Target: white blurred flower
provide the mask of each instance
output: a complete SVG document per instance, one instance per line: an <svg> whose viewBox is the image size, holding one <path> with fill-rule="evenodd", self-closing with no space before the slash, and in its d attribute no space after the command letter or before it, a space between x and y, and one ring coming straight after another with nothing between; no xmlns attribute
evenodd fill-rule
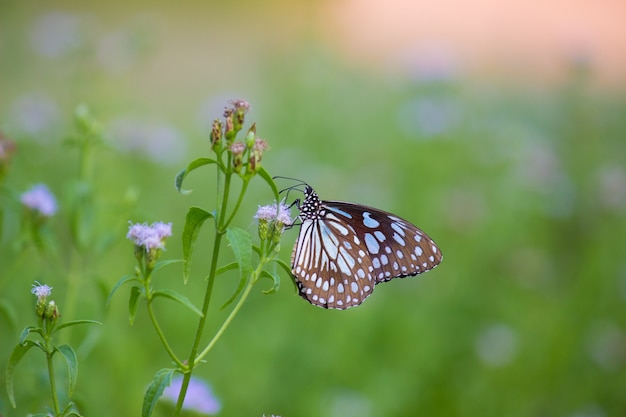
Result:
<svg viewBox="0 0 626 417"><path fill-rule="evenodd" d="M626 363L626 335L619 325L611 321L599 322L593 325L588 332L587 345L587 349L592 360L599 366L607 371L616 371L623 368Z"/></svg>
<svg viewBox="0 0 626 417"><path fill-rule="evenodd" d="M445 98L431 98L425 97L407 101L400 108L398 114L398 124L400 129L408 136L419 136L427 138L448 133L457 126L461 118L461 113L460 106L455 101Z"/></svg>
<svg viewBox="0 0 626 417"><path fill-rule="evenodd" d="M22 194L20 199L23 205L31 210L35 211L46 217L53 216L57 210L57 200L45 184L36 184L27 191Z"/></svg>
<svg viewBox="0 0 626 417"><path fill-rule="evenodd" d="M121 118L111 122L109 134L110 139L114 146L123 152L135 152L144 155L146 155L154 161L166 163L177 163L185 156L187 148L186 142L182 134L173 127L163 124L153 124L143 121L126 118Z"/></svg>
<svg viewBox="0 0 626 417"><path fill-rule="evenodd" d="M501 367L510 363L514 358L517 353L518 347L518 342L516 333L511 327L505 324L495 324L485 328L479 332L475 339L474 347L479 358L487 365L494 367Z"/></svg>
<svg viewBox="0 0 626 417"><path fill-rule="evenodd" d="M408 69L409 74L413 80L420 83L448 82L457 78L460 71L459 55L452 48L444 44L436 42L430 42L421 44L403 51L401 56L396 61L400 61L398 64Z"/></svg>
<svg viewBox="0 0 626 417"><path fill-rule="evenodd" d="M368 417L373 415L373 406L371 401L364 395L358 392L349 390L341 390L339 391L330 393L328 400L328 412L324 414L330 417Z"/></svg>
<svg viewBox="0 0 626 417"><path fill-rule="evenodd" d="M184 402L183 408L191 410L204 414L217 414L221 409L221 404L214 394L209 384L199 378L191 377ZM172 379L172 384L163 391L163 398L176 403L182 386L183 376L178 376Z"/></svg>
<svg viewBox="0 0 626 417"><path fill-rule="evenodd" d="M30 39L33 49L44 57L53 58L60 58L72 52L81 46L81 40L80 19L75 15L63 12L49 12L34 22L31 31Z"/></svg>
<svg viewBox="0 0 626 417"><path fill-rule="evenodd" d="M597 182L597 199L606 209L619 211L623 211L626 206L626 171L621 165L607 165L602 167L596 172Z"/></svg>
<svg viewBox="0 0 626 417"><path fill-rule="evenodd" d="M11 121L16 125L17 130L33 136L37 140L45 140L50 137L59 120L59 110L57 104L49 97L42 93L30 93L20 97L13 103L9 112Z"/></svg>

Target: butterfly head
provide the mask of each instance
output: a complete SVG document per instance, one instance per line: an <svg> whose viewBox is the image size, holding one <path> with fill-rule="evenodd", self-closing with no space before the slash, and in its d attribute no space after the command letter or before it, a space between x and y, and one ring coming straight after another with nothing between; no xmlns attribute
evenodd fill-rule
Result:
<svg viewBox="0 0 626 417"><path fill-rule="evenodd" d="M307 184L304 191L305 198L303 202L298 206L299 211L301 220L314 219L318 217L322 204L322 202L315 191Z"/></svg>

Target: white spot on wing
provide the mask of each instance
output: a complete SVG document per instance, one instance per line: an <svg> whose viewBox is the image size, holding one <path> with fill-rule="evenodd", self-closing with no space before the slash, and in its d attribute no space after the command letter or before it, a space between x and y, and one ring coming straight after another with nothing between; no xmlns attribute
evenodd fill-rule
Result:
<svg viewBox="0 0 626 417"><path fill-rule="evenodd" d="M369 252L373 254L377 254L379 250L379 246L378 242L371 233L366 233L364 237L365 238L365 242Z"/></svg>
<svg viewBox="0 0 626 417"><path fill-rule="evenodd" d="M363 212L363 223L366 227L373 228L379 227L380 223L376 220L370 217L372 215L368 212Z"/></svg>

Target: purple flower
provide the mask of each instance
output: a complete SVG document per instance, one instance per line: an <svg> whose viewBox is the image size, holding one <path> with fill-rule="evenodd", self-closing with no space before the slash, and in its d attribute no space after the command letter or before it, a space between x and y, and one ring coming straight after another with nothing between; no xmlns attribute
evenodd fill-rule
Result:
<svg viewBox="0 0 626 417"><path fill-rule="evenodd" d="M147 223L139 224L130 224L128 233L127 234L127 238L135 243L135 245L144 247L148 251L151 249L164 249L165 239L171 236L172 232L172 223L155 222L148 226Z"/></svg>
<svg viewBox="0 0 626 417"><path fill-rule="evenodd" d="M205 414L217 414L221 409L221 404L214 394L208 383L198 378L191 377L183 405L183 408L196 411ZM163 397L176 403L182 384L183 376L173 378L171 385L164 390Z"/></svg>
<svg viewBox="0 0 626 417"><path fill-rule="evenodd" d="M32 188L21 195L21 201L23 205L32 210L38 212L45 217L49 217L55 214L57 210L57 203L54 196L44 184L35 184Z"/></svg>
<svg viewBox="0 0 626 417"><path fill-rule="evenodd" d="M39 302L44 301L45 301L46 298L51 295L51 293L52 287L46 286L48 285L43 285L38 282L35 283L37 284L33 284L33 288L31 289L31 293L37 296Z"/></svg>
<svg viewBox="0 0 626 417"><path fill-rule="evenodd" d="M259 206L256 214L254 217L258 220L263 220L268 222L276 220L284 225L291 225L293 221L292 220L289 206L288 206L281 202L278 206L275 204L263 206Z"/></svg>

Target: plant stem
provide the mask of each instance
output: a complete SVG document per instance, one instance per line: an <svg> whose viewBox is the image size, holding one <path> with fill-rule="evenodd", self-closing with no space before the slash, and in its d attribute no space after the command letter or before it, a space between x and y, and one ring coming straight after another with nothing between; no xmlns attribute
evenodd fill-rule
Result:
<svg viewBox="0 0 626 417"><path fill-rule="evenodd" d="M184 368L187 366L178 358L173 350L168 343L166 338L158 322L152 306L152 298L149 298L147 302L147 307L149 316L156 331L164 347L171 358L179 367Z"/></svg>
<svg viewBox="0 0 626 417"><path fill-rule="evenodd" d="M56 417L60 414L60 409L57 395L55 378L54 375L53 359L54 349L50 350L49 335L47 334L47 330L44 324L44 338L46 350L46 354L48 373L50 383L53 405Z"/></svg>
<svg viewBox="0 0 626 417"><path fill-rule="evenodd" d="M195 363L194 359L196 357L201 340L207 317L217 268L222 238L225 232L224 227L230 187L231 173L227 171L225 174L225 179L222 199L216 221L216 229L210 271L207 282L202 310L202 315L199 320L194 340L187 364L189 370L184 374L180 392L174 412L175 417L180 416L182 408ZM218 200L220 195L219 185L221 176L218 171Z"/></svg>
<svg viewBox="0 0 626 417"><path fill-rule="evenodd" d="M247 283L247 285L239 300L225 321L209 343L201 353L195 358L194 362L199 363L202 359L212 348L226 330L233 319L239 311L243 304L247 298L256 280L252 279Z"/></svg>

